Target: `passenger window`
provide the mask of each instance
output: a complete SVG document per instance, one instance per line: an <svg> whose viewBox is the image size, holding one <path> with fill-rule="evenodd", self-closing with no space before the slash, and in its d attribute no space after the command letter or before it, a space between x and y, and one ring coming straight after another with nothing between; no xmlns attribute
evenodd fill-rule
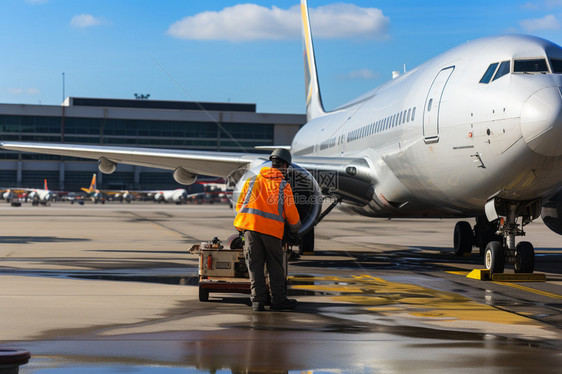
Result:
<svg viewBox="0 0 562 374"><path fill-rule="evenodd" d="M547 73L549 70L545 59L532 59L528 60L514 60L514 72L527 73Z"/></svg>
<svg viewBox="0 0 562 374"><path fill-rule="evenodd" d="M553 73L558 74L562 74L562 59L550 59L551 64Z"/></svg>
<svg viewBox="0 0 562 374"><path fill-rule="evenodd" d="M510 70L510 61L503 61L500 65L492 81L494 81L499 78L507 74L509 74Z"/></svg>
<svg viewBox="0 0 562 374"><path fill-rule="evenodd" d="M415 117L416 108L415 106L412 110L412 113L411 120L414 121Z"/></svg>
<svg viewBox="0 0 562 374"><path fill-rule="evenodd" d="M408 109L407 120L408 123L410 121L411 109L412 108Z"/></svg>
<svg viewBox="0 0 562 374"><path fill-rule="evenodd" d="M480 81L479 83L488 84L490 81L499 63L493 63L491 64L490 64Z"/></svg>
<svg viewBox="0 0 562 374"><path fill-rule="evenodd" d="M427 112L431 111L433 99L430 99L428 103L427 111L429 111Z"/></svg>

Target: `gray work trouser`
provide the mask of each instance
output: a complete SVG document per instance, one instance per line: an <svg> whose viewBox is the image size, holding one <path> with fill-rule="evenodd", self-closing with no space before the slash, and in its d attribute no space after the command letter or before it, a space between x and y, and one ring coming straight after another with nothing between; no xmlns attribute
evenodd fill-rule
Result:
<svg viewBox="0 0 562 374"><path fill-rule="evenodd" d="M253 231L245 231L245 247L244 251L246 263L249 271L251 286L251 301L263 303L266 301L266 279L264 271L264 265L266 265L269 276L269 281L272 303L276 304L285 302L286 296L286 281L283 263L282 240L272 236Z"/></svg>

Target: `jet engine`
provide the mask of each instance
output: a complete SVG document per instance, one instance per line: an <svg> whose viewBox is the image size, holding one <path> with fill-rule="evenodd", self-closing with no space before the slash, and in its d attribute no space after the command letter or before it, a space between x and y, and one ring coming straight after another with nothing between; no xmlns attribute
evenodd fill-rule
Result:
<svg viewBox="0 0 562 374"><path fill-rule="evenodd" d="M183 167L178 167L174 170L173 175L173 179L180 184L186 185L190 185L194 183L197 179L197 175L184 169Z"/></svg>
<svg viewBox="0 0 562 374"><path fill-rule="evenodd" d="M286 179L289 183L293 191L294 198L300 217L302 225L298 233L301 237L313 228L320 214L322 205L322 195L318 184L315 178L306 170L300 166L294 163L288 168ZM242 177L235 180L236 186L233 191L232 198L233 205L235 206L245 182L250 178L258 174L263 167L271 167L271 162L267 161L253 166L244 173ZM231 178L242 173L240 169L231 174Z"/></svg>
<svg viewBox="0 0 562 374"><path fill-rule="evenodd" d="M116 169L117 165L116 163L104 157L101 157L98 161L98 168L101 172L105 174L109 174L113 173Z"/></svg>
<svg viewBox="0 0 562 374"><path fill-rule="evenodd" d="M557 234L562 235L562 190L555 195L549 199L543 202L541 212L541 216L543 221L546 226Z"/></svg>

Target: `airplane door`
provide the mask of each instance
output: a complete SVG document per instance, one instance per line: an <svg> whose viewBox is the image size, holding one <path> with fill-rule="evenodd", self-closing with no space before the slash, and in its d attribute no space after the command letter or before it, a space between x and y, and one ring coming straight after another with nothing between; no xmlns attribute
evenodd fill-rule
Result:
<svg viewBox="0 0 562 374"><path fill-rule="evenodd" d="M451 66L440 71L435 78L430 88L426 101L424 109L423 128L424 139L426 143L434 143L439 141L439 112L443 93L449 78L454 70L454 66Z"/></svg>

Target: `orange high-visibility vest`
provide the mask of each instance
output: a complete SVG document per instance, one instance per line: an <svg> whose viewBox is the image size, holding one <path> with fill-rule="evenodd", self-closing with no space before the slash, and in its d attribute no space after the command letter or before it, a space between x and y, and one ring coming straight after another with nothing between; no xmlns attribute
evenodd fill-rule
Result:
<svg viewBox="0 0 562 374"><path fill-rule="evenodd" d="M300 218L295 204L291 186L283 177L282 173L276 168L263 167L258 175L247 180L244 185L238 199L236 207L237 215L234 221L234 225L237 229L254 231L273 236L281 239L284 234L284 227L286 222L295 228L300 227Z"/></svg>

